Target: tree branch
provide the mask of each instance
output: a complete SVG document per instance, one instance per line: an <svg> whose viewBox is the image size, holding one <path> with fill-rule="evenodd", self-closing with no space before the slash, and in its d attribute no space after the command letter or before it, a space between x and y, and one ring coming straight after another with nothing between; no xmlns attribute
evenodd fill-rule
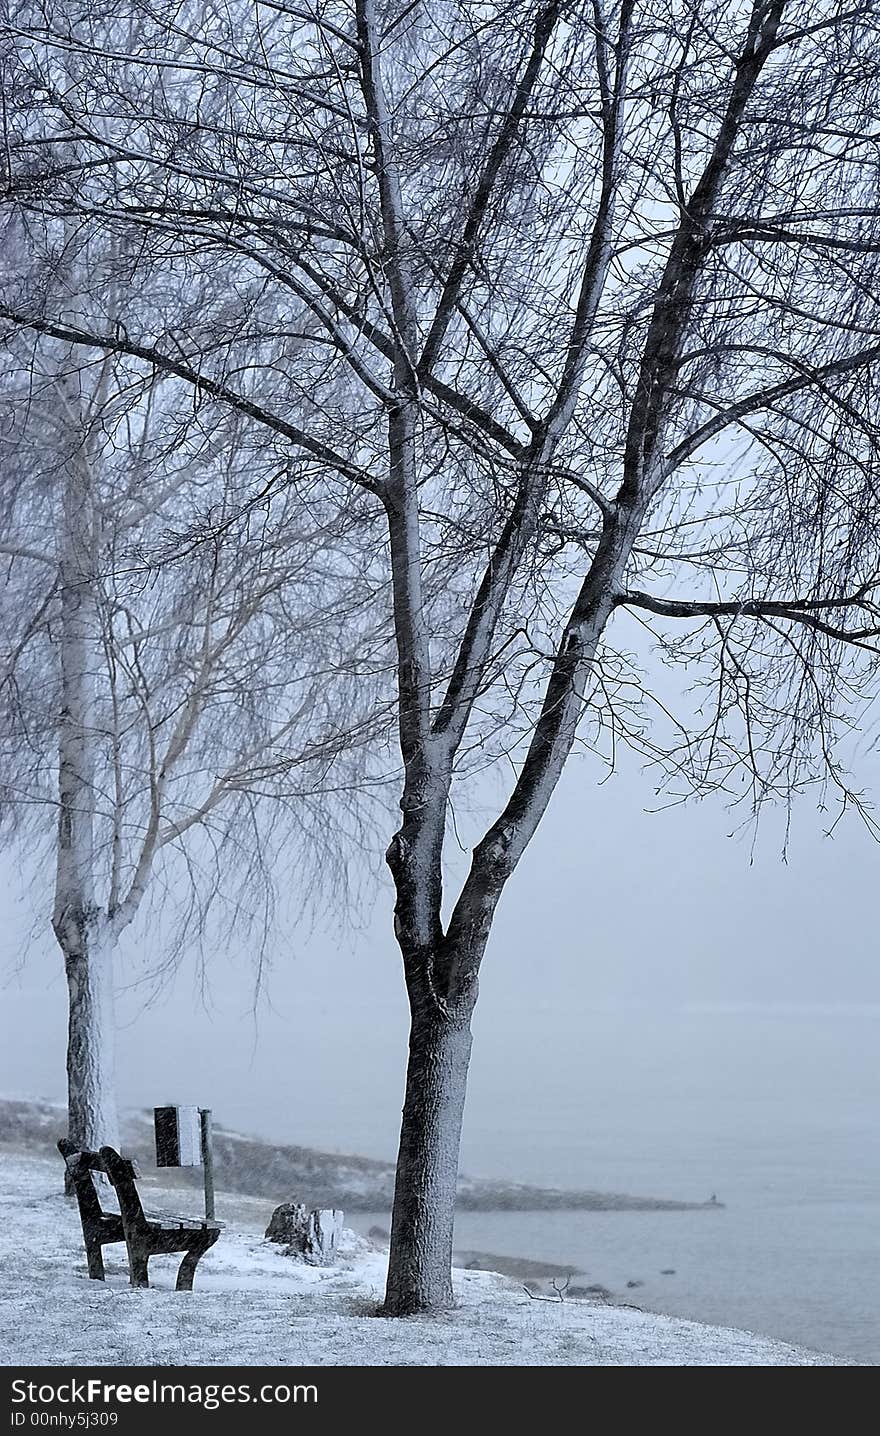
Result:
<svg viewBox="0 0 880 1436"><path fill-rule="evenodd" d="M685 619L701 617L723 617L780 618L799 623L836 640L874 649L866 640L880 636L880 611L875 603L867 598L871 586L864 585L854 593L838 598L816 599L793 598L780 600L756 599L713 601L666 599L636 590L627 591L616 596L615 605L639 608L662 616ZM859 629L849 629L829 623L819 616L824 612L854 609L877 616L877 622Z"/></svg>
<svg viewBox="0 0 880 1436"><path fill-rule="evenodd" d="M349 480L374 493L379 493L380 485L373 477L350 463L326 444L216 380L202 373L183 360L173 358L150 345L141 344L119 334L109 335L46 319L0 303L0 317L22 328L28 328L75 345L140 359L162 372L175 375L204 393L227 404L278 433Z"/></svg>
<svg viewBox="0 0 880 1436"><path fill-rule="evenodd" d="M817 386L828 380L863 368L880 359L880 341L847 356L832 361L815 369L801 359L796 360L791 356L782 356L791 364L797 363L800 372L792 378L753 392L725 408L673 448L663 462L663 474L667 476L706 442L748 415L770 407L780 399L788 397L802 390Z"/></svg>
<svg viewBox="0 0 880 1436"><path fill-rule="evenodd" d="M526 107L540 72L546 50L563 7L562 0L551 0L539 13L535 26L532 50L508 112L491 147L475 191L466 220L423 347L418 367L420 376L430 372L437 358L449 324L458 304L464 278L472 261L476 242L501 169L515 139Z"/></svg>

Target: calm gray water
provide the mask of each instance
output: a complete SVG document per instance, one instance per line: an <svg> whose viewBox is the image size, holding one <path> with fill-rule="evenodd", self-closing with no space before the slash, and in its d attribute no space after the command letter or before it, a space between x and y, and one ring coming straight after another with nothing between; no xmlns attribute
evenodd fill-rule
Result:
<svg viewBox="0 0 880 1436"><path fill-rule="evenodd" d="M545 1224L530 1214L460 1214L456 1236L464 1247L528 1255L585 1267L590 1282L601 1282L617 1296L638 1306L721 1325L737 1326L875 1364L880 1360L877 1308L880 1259L876 1250L860 1249L852 1234L878 1228L878 1202L805 1202L801 1205L769 1200L759 1205L708 1214L552 1213ZM627 1290L627 1280L642 1280L642 1288ZM664 1268L674 1268L675 1275L660 1275Z"/></svg>

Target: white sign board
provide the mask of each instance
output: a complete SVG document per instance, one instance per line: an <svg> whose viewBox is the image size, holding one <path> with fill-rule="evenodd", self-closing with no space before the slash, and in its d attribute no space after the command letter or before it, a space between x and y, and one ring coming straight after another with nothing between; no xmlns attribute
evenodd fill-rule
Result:
<svg viewBox="0 0 880 1436"><path fill-rule="evenodd" d="M159 1108L154 1109L155 1124L157 1165L161 1167L197 1167L202 1165L201 1145L200 1112L197 1106L184 1105Z"/></svg>

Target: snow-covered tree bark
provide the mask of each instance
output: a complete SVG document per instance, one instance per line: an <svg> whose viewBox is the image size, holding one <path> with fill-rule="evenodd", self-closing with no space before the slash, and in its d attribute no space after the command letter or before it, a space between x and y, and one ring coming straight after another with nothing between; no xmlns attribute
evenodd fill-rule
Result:
<svg viewBox="0 0 880 1436"><path fill-rule="evenodd" d="M411 1020L408 1062L392 1216L391 1251L385 1302L386 1310L398 1316L448 1307L453 1299L451 1280L453 1244L453 1228L461 1127L464 1113L472 1038L468 1014L440 1005L432 994L410 992Z"/></svg>
<svg viewBox="0 0 880 1436"><path fill-rule="evenodd" d="M61 708L58 719L58 823L53 929L63 955L69 1000L67 1063L69 1139L85 1150L97 1150L103 1145L119 1146L114 1063L115 1030L113 956L115 937L97 900L95 839L97 742L96 676L101 659L101 625L97 594L98 530L90 468L89 439L82 414L78 372L72 366L60 374L57 385L63 441L58 477L62 490L57 558L60 622L58 645Z"/></svg>

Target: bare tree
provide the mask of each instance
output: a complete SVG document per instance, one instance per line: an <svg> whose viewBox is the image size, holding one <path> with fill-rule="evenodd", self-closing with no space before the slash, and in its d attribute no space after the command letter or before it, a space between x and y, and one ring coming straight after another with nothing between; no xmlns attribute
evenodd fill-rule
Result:
<svg viewBox="0 0 880 1436"><path fill-rule="evenodd" d="M83 359L83 351L44 338L11 346L19 367L5 375L6 416L0 494L4 515L0 698L2 702L3 808L7 839L52 834L55 876L52 925L64 958L69 998L67 1066L70 1138L89 1150L118 1141L114 1071L113 965L120 940L156 887L163 896L165 940L174 938L168 900L178 908L176 945L158 958L158 971L167 970L184 940L225 939L231 926L249 926L260 948L271 925L274 853L281 842L300 869L292 906L305 913L317 894L344 882L347 853L362 837L368 819L357 794L366 777L365 746L381 727L370 669L356 672L356 645L364 633L362 565L353 573L343 553L345 529L317 494L306 512L300 495L276 495L270 530L252 503L254 478L267 463L233 414L181 414L181 385L151 379L142 366L114 355Z"/></svg>
<svg viewBox="0 0 880 1436"><path fill-rule="evenodd" d="M155 268L113 322L67 323L24 276L9 275L0 312L8 322L90 350L135 356L241 414L368 500L385 519L396 647L402 819L386 853L396 889L395 924L412 1016L385 1311L399 1314L448 1305L457 1160L478 977L497 902L540 821L578 736L609 758L620 738L642 747L688 787L745 785L754 805L825 776L850 800L834 747L841 723L870 694L877 652L877 379L880 348L876 150L877 20L869 0L602 0L471 6L454 3L182 4L160 17L130 0L65 22L44 8L10 26L9 206L33 228L71 214L108 236L138 235ZM453 785L503 753L512 772L505 800L473 849L464 882L444 903L443 862ZM649 625L664 654L713 687L712 711L652 719L651 695L627 650L635 622ZM185 265L194 251L219 267L218 302L182 322L154 275ZM220 294L257 281L267 297L259 321L224 322ZM47 78L45 56L55 48L76 59L62 93ZM74 137L80 159L69 173L58 156ZM39 136L21 99L39 100Z"/></svg>

